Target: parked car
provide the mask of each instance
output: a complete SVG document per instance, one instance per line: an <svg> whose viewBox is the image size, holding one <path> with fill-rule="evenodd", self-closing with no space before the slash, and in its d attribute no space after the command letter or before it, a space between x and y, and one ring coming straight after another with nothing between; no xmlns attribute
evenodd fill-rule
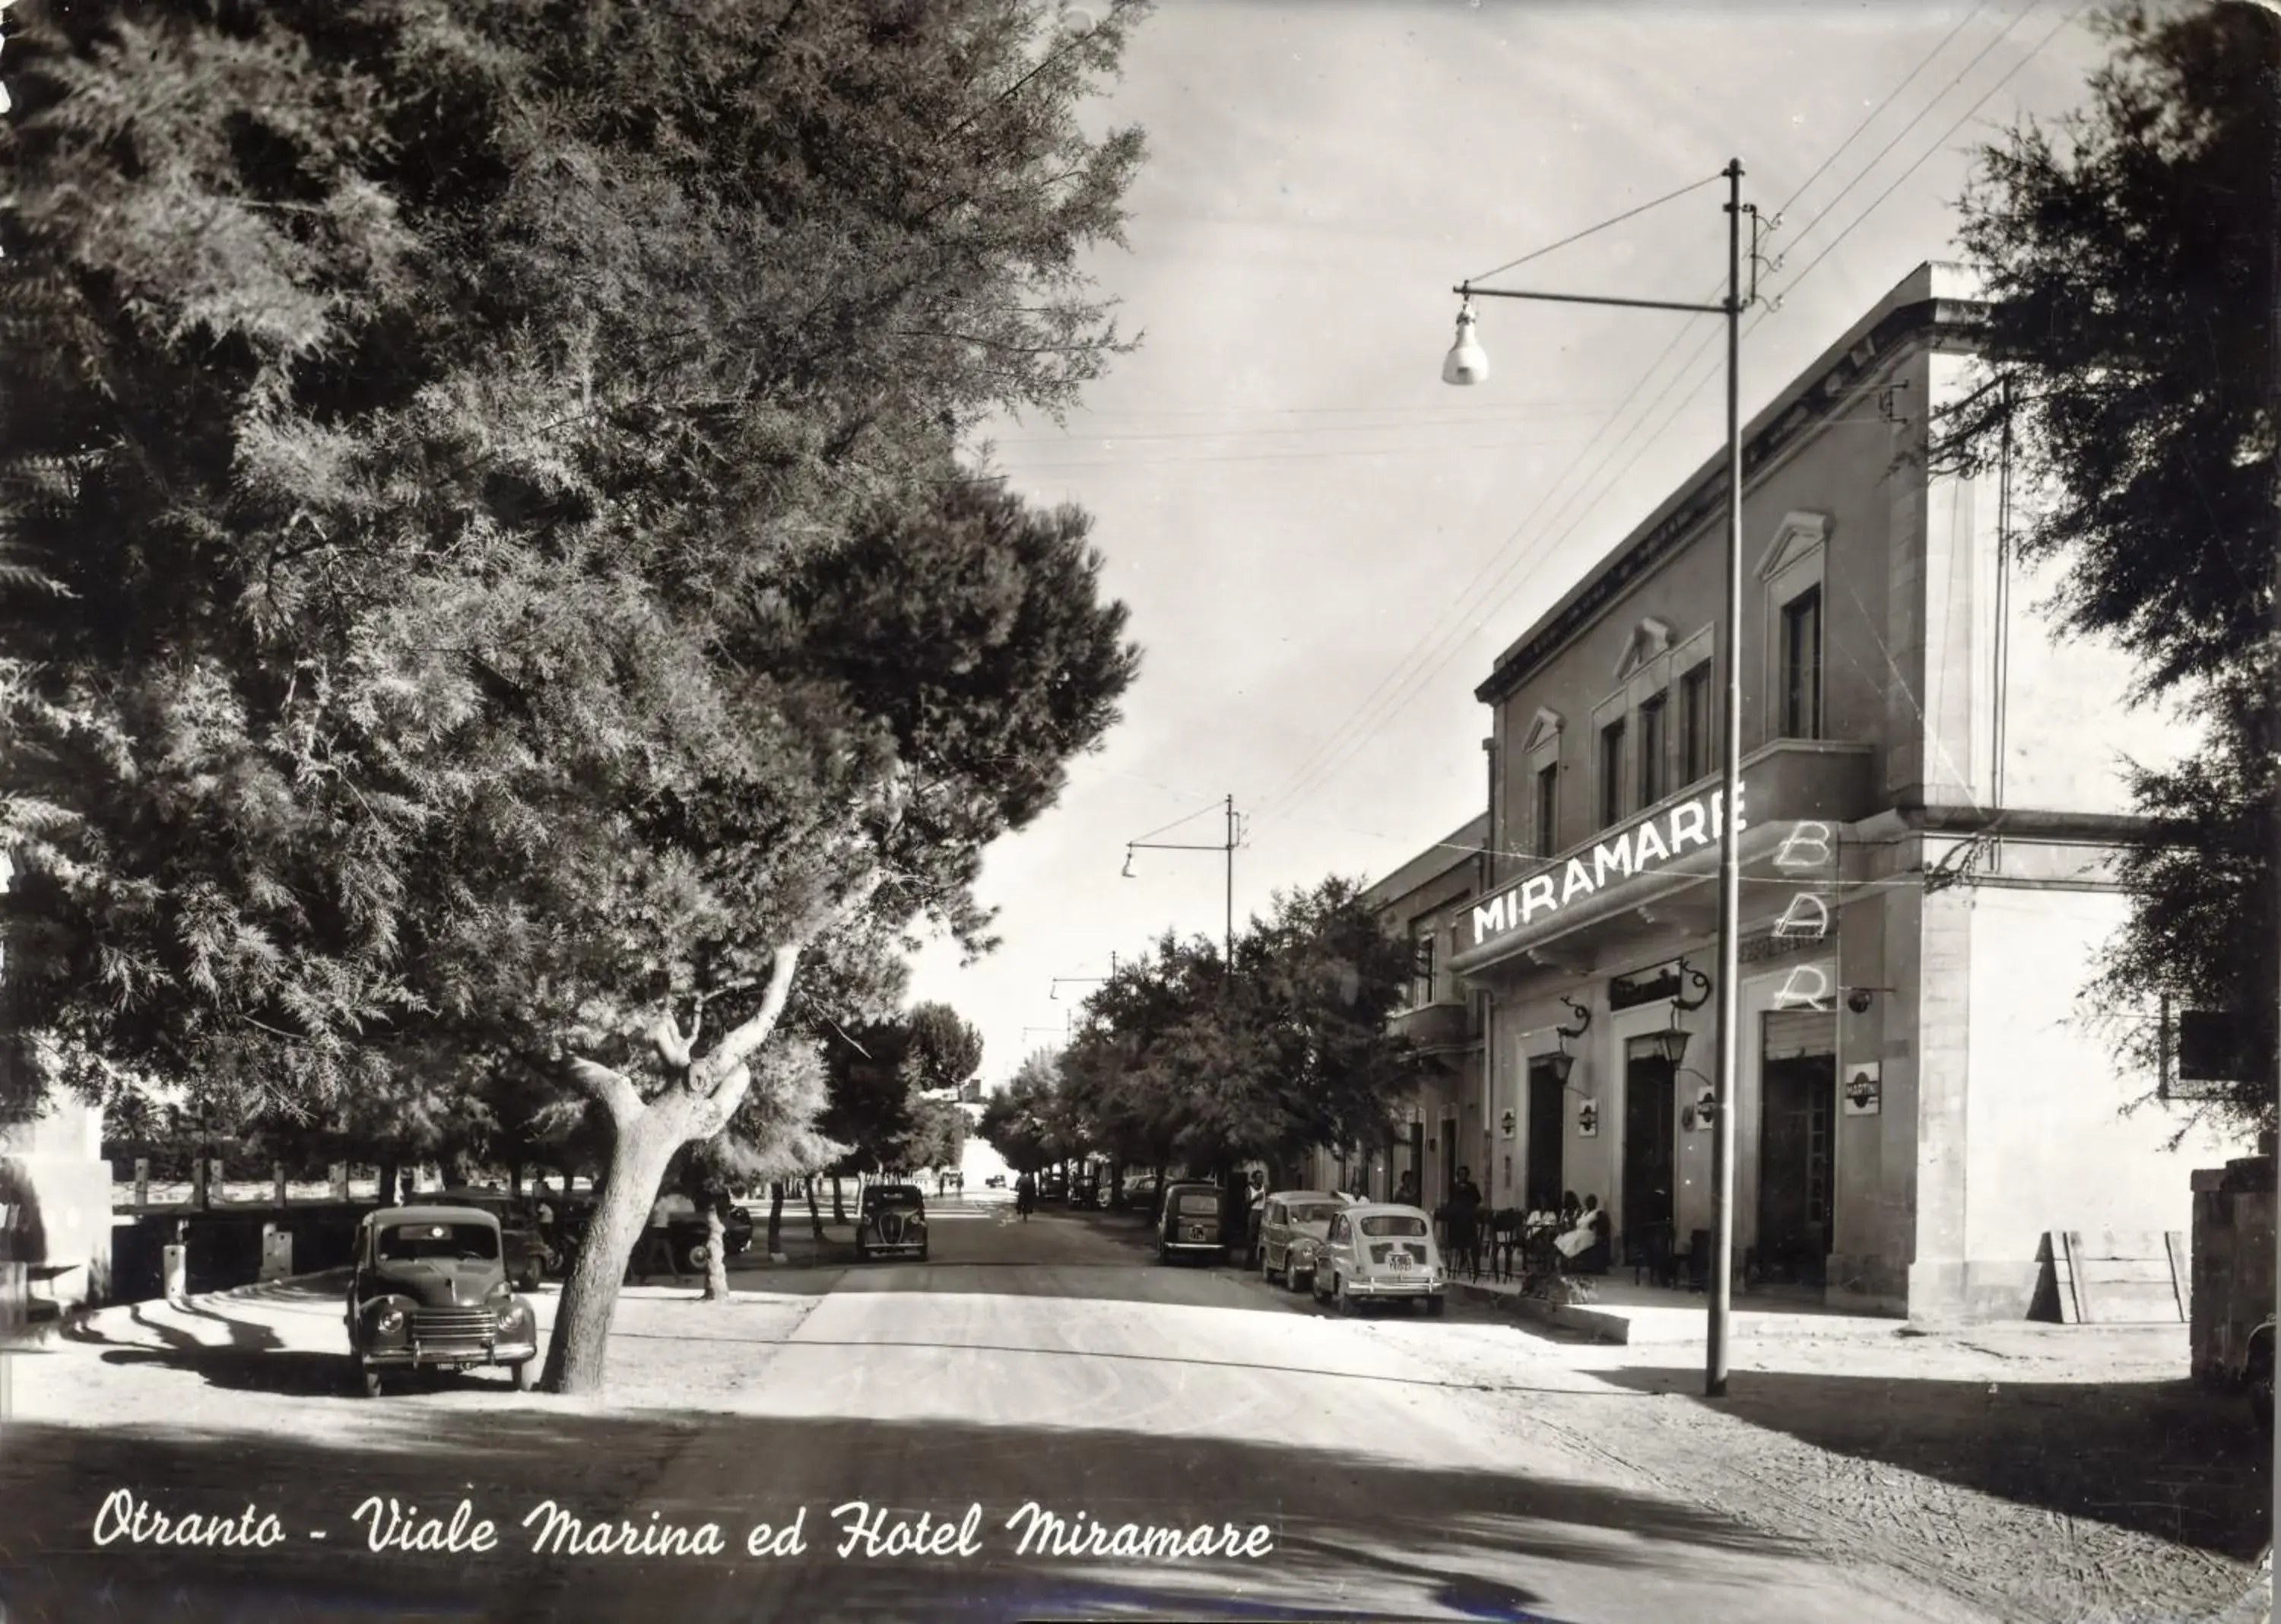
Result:
<svg viewBox="0 0 2281 1624"><path fill-rule="evenodd" d="M379 1396L387 1373L423 1369L460 1370L493 1365L507 1366L519 1390L535 1386L539 1356L535 1312L509 1286L499 1218L484 1209L466 1205L422 1205L381 1208L365 1215L359 1228L344 1316L351 1349L367 1396Z"/></svg>
<svg viewBox="0 0 2281 1624"><path fill-rule="evenodd" d="M1305 1189L1272 1194L1264 1202L1258 1246L1261 1278L1272 1282L1280 1276L1286 1288L1296 1291L1313 1275L1317 1256L1327 1236L1331 1220L1343 1205L1334 1194Z"/></svg>
<svg viewBox="0 0 2281 1624"><path fill-rule="evenodd" d="M2274 1427L2274 1394L2277 1324L2275 1317L2268 1316L2249 1338L2238 1373L2254 1418L2261 1429L2269 1435Z"/></svg>
<svg viewBox="0 0 2281 1624"><path fill-rule="evenodd" d="M677 1272L701 1274L709 1263L710 1238L706 1215L695 1199L676 1194L664 1198L669 1203L668 1235ZM749 1249L754 1227L749 1210L732 1201L723 1215L723 1243L726 1256L736 1257Z"/></svg>
<svg viewBox="0 0 2281 1624"><path fill-rule="evenodd" d="M554 1254L540 1233L534 1205L503 1193L481 1190L447 1190L425 1197L428 1203L469 1207L490 1212L500 1225L502 1253L506 1272L518 1290L536 1291L554 1264Z"/></svg>
<svg viewBox="0 0 2281 1624"><path fill-rule="evenodd" d="M1428 1214L1419 1208L1380 1203L1357 1203L1340 1208L1332 1214L1326 1235L1317 1254L1311 1285L1316 1300L1334 1302L1342 1313L1353 1313L1364 1302L1385 1300L1417 1301L1429 1315L1441 1316L1446 1309L1446 1277Z"/></svg>
<svg viewBox="0 0 2281 1624"><path fill-rule="evenodd" d="M901 1256L926 1260L929 1253L928 1233L923 1194L916 1184L871 1184L863 1190L858 1213L855 1239L858 1259L865 1262L875 1257Z"/></svg>
<svg viewBox="0 0 2281 1624"><path fill-rule="evenodd" d="M1102 1187L1097 1177L1093 1175L1082 1175L1071 1184L1067 1198L1069 1205L1072 1208L1088 1209L1101 1205Z"/></svg>
<svg viewBox="0 0 2281 1624"><path fill-rule="evenodd" d="M1065 1174L1057 1172L1043 1174L1040 1179L1039 1194L1040 1200L1066 1202L1068 1195L1068 1179Z"/></svg>
<svg viewBox="0 0 2281 1624"><path fill-rule="evenodd" d="M708 1263L709 1236L705 1215L694 1200L677 1193L661 1197L667 1207L667 1231L677 1272L701 1275ZM557 1271L566 1278L570 1272L595 1214L596 1203L592 1195L583 1193L576 1199L564 1197L556 1203L557 1241L550 1255ZM749 1208L733 1199L723 1217L723 1242L727 1256L736 1257L749 1249L755 1227Z"/></svg>
<svg viewBox="0 0 2281 1624"><path fill-rule="evenodd" d="M1226 1242L1223 1237L1223 1191L1212 1183L1189 1182L1168 1187L1157 1219L1158 1261L1169 1264L1179 1257L1224 1257Z"/></svg>
<svg viewBox="0 0 2281 1624"><path fill-rule="evenodd" d="M1156 1213L1163 1186L1156 1175L1151 1173L1135 1176L1125 1181L1122 1192L1125 1204L1127 1209Z"/></svg>

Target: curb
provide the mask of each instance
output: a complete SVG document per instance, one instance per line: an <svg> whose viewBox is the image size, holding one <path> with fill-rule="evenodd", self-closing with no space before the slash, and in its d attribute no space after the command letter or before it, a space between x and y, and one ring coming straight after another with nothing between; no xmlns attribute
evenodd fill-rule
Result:
<svg viewBox="0 0 2281 1624"><path fill-rule="evenodd" d="M1581 1304L1558 1303L1481 1286L1473 1281L1451 1281L1451 1288L1468 1300L1506 1311L1519 1318L1591 1336L1596 1341L1616 1345L1629 1345L1630 1320L1620 1313Z"/></svg>

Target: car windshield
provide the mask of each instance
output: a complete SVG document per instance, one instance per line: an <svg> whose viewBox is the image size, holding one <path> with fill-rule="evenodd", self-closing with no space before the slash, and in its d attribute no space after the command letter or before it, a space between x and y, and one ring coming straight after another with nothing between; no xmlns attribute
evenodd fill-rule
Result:
<svg viewBox="0 0 2281 1624"><path fill-rule="evenodd" d="M1339 1209L1337 1203L1326 1201L1292 1203L1288 1209L1288 1221L1295 1225L1327 1224Z"/></svg>
<svg viewBox="0 0 2281 1624"><path fill-rule="evenodd" d="M1218 1210L1219 1200L1218 1192L1210 1190L1190 1190L1179 1193L1177 1198L1177 1209L1182 1215L1195 1216L1209 1216Z"/></svg>
<svg viewBox="0 0 2281 1624"><path fill-rule="evenodd" d="M384 1261L410 1261L424 1259L491 1260L499 1257L499 1233L489 1226L469 1223L422 1223L390 1226L381 1231L375 1249L377 1257Z"/></svg>
<svg viewBox="0 0 2281 1624"><path fill-rule="evenodd" d="M917 1206L923 1204L922 1194L914 1187L877 1187L870 1193L874 1204L885 1206Z"/></svg>
<svg viewBox="0 0 2281 1624"><path fill-rule="evenodd" d="M1363 1216L1357 1222L1364 1235L1374 1237L1401 1236L1405 1237L1425 1236L1427 1233L1427 1221L1421 1217L1407 1214L1383 1213Z"/></svg>

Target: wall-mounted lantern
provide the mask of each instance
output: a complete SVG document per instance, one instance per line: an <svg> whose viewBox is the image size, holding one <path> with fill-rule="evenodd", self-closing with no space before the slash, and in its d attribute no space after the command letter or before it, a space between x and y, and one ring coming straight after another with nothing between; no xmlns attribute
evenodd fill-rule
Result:
<svg viewBox="0 0 2281 1624"><path fill-rule="evenodd" d="M1677 1071L1682 1063L1692 1034L1679 1025L1679 1015L1702 1008L1710 996L1713 983L1707 975L1692 968L1684 958L1679 961L1678 973L1683 979L1691 980L1698 990L1694 997L1676 996L1670 1001L1670 1025L1665 1029L1643 1035L1646 1040L1655 1046L1655 1052Z"/></svg>

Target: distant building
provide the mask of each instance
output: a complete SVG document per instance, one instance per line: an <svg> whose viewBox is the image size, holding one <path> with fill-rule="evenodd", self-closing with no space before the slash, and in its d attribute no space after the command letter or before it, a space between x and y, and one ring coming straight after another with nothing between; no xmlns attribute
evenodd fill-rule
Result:
<svg viewBox="0 0 2281 1624"><path fill-rule="evenodd" d="M2076 1006L2096 951L2126 916L2111 865L2129 820L2122 761L2175 754L2166 719L2122 710L2130 668L2111 648L2056 639L2033 606L2045 592L2007 548L2003 474L1961 479L1927 468L1927 419L1974 385L1962 324L1973 290L1956 271L1926 265L1907 277L1746 425L1742 662L1742 978L1737 1049L1736 1242L1754 1279L1796 1281L1853 1308L1916 1315L2020 1316L2030 1309L2047 1231L2187 1229L2192 1156L2165 1152L2178 1120L2162 1108L2122 1117L2158 1079L2123 1072ZM1620 1254L1652 1262L1688 1249L1709 1229L1716 957L1724 457L1669 497L1505 651L1477 692L1495 718L1486 839L1454 839L1372 889L1395 916L1413 909L1431 980L1403 1022L1450 1055L1458 1094L1420 1102L1408 1156L1438 1192L1451 1164L1470 1164L1494 1207L1542 1206L1565 1190L1596 1195L1614 1216ZM1476 843L1492 852L1477 886L1453 848ZM1475 995L1488 1004L1480 1050L1472 1039Z"/></svg>

